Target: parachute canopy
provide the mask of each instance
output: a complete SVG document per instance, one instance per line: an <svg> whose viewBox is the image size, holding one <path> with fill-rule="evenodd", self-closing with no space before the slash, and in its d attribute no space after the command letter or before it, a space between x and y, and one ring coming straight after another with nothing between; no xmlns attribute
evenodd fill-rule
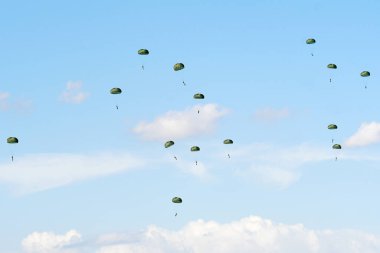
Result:
<svg viewBox="0 0 380 253"><path fill-rule="evenodd" d="M316 43L316 40L314 38L310 38L306 40L306 44L312 44Z"/></svg>
<svg viewBox="0 0 380 253"><path fill-rule="evenodd" d="M333 69L337 69L337 65L333 64L329 64L328 63L327 68Z"/></svg>
<svg viewBox="0 0 380 253"><path fill-rule="evenodd" d="M11 144L15 144L18 143L18 139L15 137L11 137L7 138L7 143Z"/></svg>
<svg viewBox="0 0 380 253"><path fill-rule="evenodd" d="M139 51L138 49L138 54L141 55L149 55L149 51L146 49L140 49Z"/></svg>
<svg viewBox="0 0 380 253"><path fill-rule="evenodd" d="M195 146L191 147L191 149L192 152L196 151L200 151L200 148L198 146Z"/></svg>
<svg viewBox="0 0 380 253"><path fill-rule="evenodd" d="M174 145L174 142L172 141L168 141L164 144L165 148L171 147L170 146Z"/></svg>
<svg viewBox="0 0 380 253"><path fill-rule="evenodd" d="M225 139L223 143L226 144L233 144L233 141L230 139L226 139L226 141Z"/></svg>
<svg viewBox="0 0 380 253"><path fill-rule="evenodd" d="M194 95L193 98L196 99L204 99L204 95L200 93L198 93Z"/></svg>
<svg viewBox="0 0 380 253"><path fill-rule="evenodd" d="M328 125L328 129L337 129L338 128L337 125L333 124L329 124L331 125Z"/></svg>
<svg viewBox="0 0 380 253"><path fill-rule="evenodd" d="M341 145L339 144L335 144L331 147L334 149L341 149Z"/></svg>
<svg viewBox="0 0 380 253"><path fill-rule="evenodd" d="M176 63L173 67L174 71L178 71L184 69L185 67L183 63Z"/></svg>
<svg viewBox="0 0 380 253"><path fill-rule="evenodd" d="M370 72L368 71L362 71L360 75L363 77L369 77L370 76Z"/></svg>
<svg viewBox="0 0 380 253"><path fill-rule="evenodd" d="M179 197L173 197L172 200L173 203L182 203L182 199Z"/></svg>
<svg viewBox="0 0 380 253"><path fill-rule="evenodd" d="M121 94L122 92L123 91L119 88L112 88L110 91L111 94Z"/></svg>

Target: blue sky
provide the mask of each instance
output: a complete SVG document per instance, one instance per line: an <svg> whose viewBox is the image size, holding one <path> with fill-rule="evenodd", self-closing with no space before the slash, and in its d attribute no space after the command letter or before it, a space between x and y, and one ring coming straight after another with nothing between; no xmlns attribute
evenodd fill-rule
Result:
<svg viewBox="0 0 380 253"><path fill-rule="evenodd" d="M276 247L283 252L330 252L334 249L354 253L355 247L343 245L346 240L356 240L362 253L380 251L380 206L378 201L380 170L380 121L378 110L380 38L379 2L374 0L354 1L267 1L194 1L183 3L171 1L110 1L106 2L72 1L57 3L46 1L2 3L0 10L0 136L3 141L0 147L0 253L43 252L138 252L203 252L214 248L200 239L194 231L209 231L210 243L227 242L218 252L228 252L234 243L241 245L240 252L267 252ZM230 227L249 227L269 236L283 228L300 236L288 243L285 234L268 241L255 234ZM8 136L17 136L20 142L14 146L6 143ZM184 201L180 206L170 202L173 196L181 196ZM175 72L172 65L183 61L186 69ZM112 87L120 87L124 92L119 95L108 94ZM150 49L149 56L139 56L136 51L142 48ZM343 148L337 152L331 149L331 138ZM171 138L176 144L167 150L162 145ZM193 95L200 92L205 95L204 101L193 100ZM363 69L372 72L369 78L359 77ZM327 124L338 124L337 131L327 131ZM192 145L200 145L200 153L189 152ZM305 39L316 38L317 44L307 46ZM234 139L234 145L222 145L225 138ZM336 70L326 69L330 62L339 66ZM312 241L305 247L304 236Z"/></svg>

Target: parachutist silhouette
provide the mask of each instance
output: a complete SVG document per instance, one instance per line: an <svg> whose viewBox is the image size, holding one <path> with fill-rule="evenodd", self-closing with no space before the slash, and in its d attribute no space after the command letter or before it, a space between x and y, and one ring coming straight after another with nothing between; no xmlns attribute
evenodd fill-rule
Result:
<svg viewBox="0 0 380 253"><path fill-rule="evenodd" d="M177 160L177 158L178 157L174 156L174 159Z"/></svg>
<svg viewBox="0 0 380 253"><path fill-rule="evenodd" d="M177 216L177 213L175 213L175 216Z"/></svg>
<svg viewBox="0 0 380 253"><path fill-rule="evenodd" d="M332 139L332 144L334 141L334 139Z"/></svg>
<svg viewBox="0 0 380 253"><path fill-rule="evenodd" d="M11 159L13 163L14 159L13 155L12 154Z"/></svg>
<svg viewBox="0 0 380 253"><path fill-rule="evenodd" d="M142 65L142 70L144 70L144 65Z"/></svg>
<svg viewBox="0 0 380 253"><path fill-rule="evenodd" d="M183 80L183 84L185 87L186 84Z"/></svg>
<svg viewBox="0 0 380 253"><path fill-rule="evenodd" d="M330 79L330 84L331 82L331 77Z"/></svg>
<svg viewBox="0 0 380 253"><path fill-rule="evenodd" d="M118 105L116 105L116 109L118 110Z"/></svg>
<svg viewBox="0 0 380 253"><path fill-rule="evenodd" d="M230 154L228 154L228 158L230 158Z"/></svg>
<svg viewBox="0 0 380 253"><path fill-rule="evenodd" d="M196 160L196 164L197 166L197 162Z"/></svg>
<svg viewBox="0 0 380 253"><path fill-rule="evenodd" d="M198 113L199 115L199 111L198 109Z"/></svg>
<svg viewBox="0 0 380 253"><path fill-rule="evenodd" d="M337 159L339 158L335 157L335 161L337 161Z"/></svg>

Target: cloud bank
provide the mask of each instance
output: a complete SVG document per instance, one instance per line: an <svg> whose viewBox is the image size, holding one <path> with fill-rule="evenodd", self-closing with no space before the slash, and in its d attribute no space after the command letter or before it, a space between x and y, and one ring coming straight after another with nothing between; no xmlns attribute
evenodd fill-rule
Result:
<svg viewBox="0 0 380 253"><path fill-rule="evenodd" d="M150 226L140 234L111 234L99 236L98 240L87 244L86 248L80 245L71 247L76 252L90 252L103 253L177 253L183 252L204 253L214 252L223 253L302 253L335 253L339 252L350 253L380 253L380 236L356 230L315 230L307 228L301 224L286 224L276 223L270 220L255 216L250 216L240 220L222 224L214 221L207 221L199 220L191 222L178 231L169 230L155 226ZM22 243L26 251L32 253L58 252L65 252L64 245L73 244L82 236L74 231L69 231L66 235L60 236L43 233L34 233L28 236Z"/></svg>

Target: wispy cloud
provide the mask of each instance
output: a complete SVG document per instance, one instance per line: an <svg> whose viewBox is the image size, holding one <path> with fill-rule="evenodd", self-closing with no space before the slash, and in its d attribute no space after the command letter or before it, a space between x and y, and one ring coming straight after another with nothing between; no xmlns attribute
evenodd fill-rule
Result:
<svg viewBox="0 0 380 253"><path fill-rule="evenodd" d="M260 121L268 123L274 122L285 118L289 117L290 113L288 109L287 108L277 109L276 109L268 107L266 108L257 109L254 113L254 119Z"/></svg>
<svg viewBox="0 0 380 253"><path fill-rule="evenodd" d="M66 84L66 88L65 91L63 91L60 97L61 100L67 103L71 103L78 104L84 102L84 100L88 98L89 94L85 92L82 91L82 82L79 81L75 82L70 81Z"/></svg>
<svg viewBox="0 0 380 253"><path fill-rule="evenodd" d="M0 182L8 184L16 194L24 194L32 192L40 191L65 185L75 182L97 177L104 176L137 168L144 164L143 160L128 153L117 152L111 153L77 154L62 154L58 153L36 154L27 155L22 157L17 157L14 162L7 162L0 165Z"/></svg>
<svg viewBox="0 0 380 253"><path fill-rule="evenodd" d="M357 230L316 230L307 228L301 224L281 224L256 216L250 216L240 220L222 224L214 221L207 221L199 220L190 222L178 231L169 230L155 226L149 226L144 232L133 234L124 234L116 233L99 236L98 240L91 242L92 252L103 253L174 253L189 252L204 253L209 252L232 253L238 252L245 253L257 252L264 253L280 252L285 253L334 253L338 252L353 253L375 253L380 252L380 236ZM69 232L58 239L54 234L44 235L47 240L43 240L43 233L33 234L35 239L23 240L34 242L33 248L41 251L28 251L35 253L45 253L44 249L50 249L50 252L64 253L63 248L59 242L67 243L72 238L79 239L80 235L76 232L71 231L72 236L68 236ZM76 252L85 252L85 248L78 245ZM86 249L90 248L88 243Z"/></svg>
<svg viewBox="0 0 380 253"><path fill-rule="evenodd" d="M80 252L76 249L66 247L72 246L81 241L81 236L78 232L74 230L69 230L66 234L60 235L50 232L34 232L26 237L22 242L22 247L24 251L31 253L69 253Z"/></svg>
<svg viewBox="0 0 380 253"><path fill-rule="evenodd" d="M11 97L10 93L6 92L0 92L0 111L19 111L24 112L30 110L32 106L32 102L29 100L23 99L19 99L15 101L11 101Z"/></svg>
<svg viewBox="0 0 380 253"><path fill-rule="evenodd" d="M365 122L366 123L362 123L356 133L355 133L350 137L346 140L345 145L348 147L353 147L366 146L372 144L379 143L380 141L380 123L374 122L369 123Z"/></svg>
<svg viewBox="0 0 380 253"><path fill-rule="evenodd" d="M232 158L239 161L239 174L243 175L246 178L253 178L257 181L268 184L272 184L283 188L287 187L298 180L301 175L301 168L308 163L324 161L333 159L333 154L326 149L308 144L302 144L288 147L277 145L261 143L256 143L251 145L243 146L231 151Z"/></svg>
<svg viewBox="0 0 380 253"><path fill-rule="evenodd" d="M164 115L157 118L152 122L147 123L143 122L139 123L134 129L134 132L139 135L148 140L157 140L178 139L205 133L209 133L214 130L217 120L226 114L228 111L215 104L207 104L202 106L195 106L189 109L182 111L172 111L168 112ZM200 110L199 114L196 112Z"/></svg>

